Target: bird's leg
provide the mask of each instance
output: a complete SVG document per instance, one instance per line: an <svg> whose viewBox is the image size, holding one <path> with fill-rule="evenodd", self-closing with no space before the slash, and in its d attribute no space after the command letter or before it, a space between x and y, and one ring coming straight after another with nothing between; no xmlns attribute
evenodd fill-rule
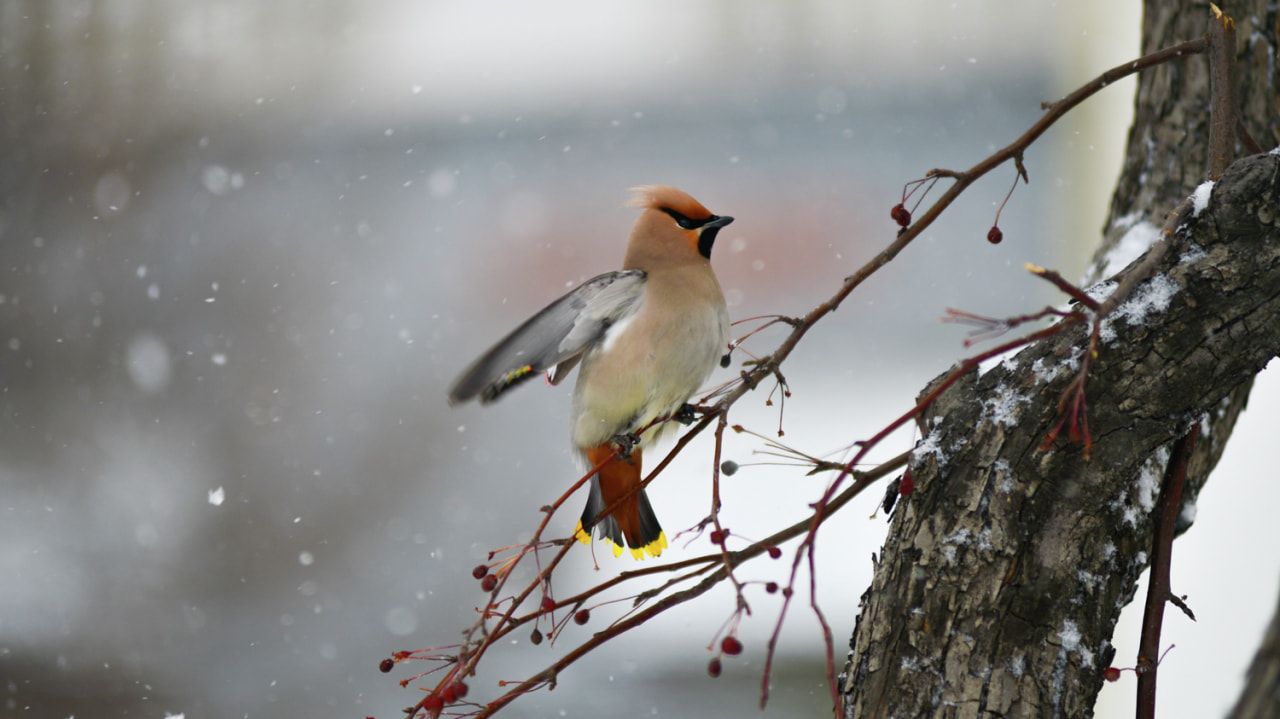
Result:
<svg viewBox="0 0 1280 719"><path fill-rule="evenodd" d="M612 442L619 447L619 457L625 460L629 460L632 451L640 442L640 437L636 434L627 432L616 435L612 438Z"/></svg>
<svg viewBox="0 0 1280 719"><path fill-rule="evenodd" d="M673 413L672 418L684 425L688 425L695 421L696 417L697 408L689 403L684 403Z"/></svg>

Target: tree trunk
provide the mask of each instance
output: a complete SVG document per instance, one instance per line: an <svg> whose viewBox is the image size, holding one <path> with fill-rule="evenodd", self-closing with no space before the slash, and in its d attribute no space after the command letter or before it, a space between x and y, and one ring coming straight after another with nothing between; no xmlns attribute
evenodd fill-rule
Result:
<svg viewBox="0 0 1280 719"><path fill-rule="evenodd" d="M1009 361L980 375L972 372L941 395L922 420L922 436L911 466L916 489L897 510L854 631L841 685L847 717L1089 717L1114 652L1108 640L1150 559L1154 506L1171 443L1200 422L1202 439L1192 458L1182 501L1192 503L1219 457L1245 401L1252 378L1280 348L1280 155L1260 155L1236 162L1215 183L1208 207L1176 234L1156 273L1137 288L1122 316L1111 316L1087 382L1087 418L1094 446L1086 459L1083 443L1062 437L1040 449L1060 415L1058 401L1075 375L1087 343L1087 328L1078 328L1026 348ZM1119 271L1104 259L1125 233L1143 221L1160 228L1166 216L1208 176L1209 76L1207 56L1193 56L1157 68L1140 76L1135 121L1104 240L1097 253L1090 282ZM1225 8L1237 21L1240 97L1244 125L1264 148L1280 142L1280 112L1274 68L1280 12L1259 0ZM1210 18L1207 4L1147 0L1143 32L1145 53L1203 35Z"/></svg>

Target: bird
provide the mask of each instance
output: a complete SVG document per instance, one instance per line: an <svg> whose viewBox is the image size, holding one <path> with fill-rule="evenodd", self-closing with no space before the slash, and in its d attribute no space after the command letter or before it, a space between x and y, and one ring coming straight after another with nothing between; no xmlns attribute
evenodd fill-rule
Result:
<svg viewBox="0 0 1280 719"><path fill-rule="evenodd" d="M687 424L696 415L687 401L704 385L717 365L729 366L729 317L723 293L709 261L718 232L735 218L714 214L684 191L663 184L632 188L633 196L626 204L641 211L628 239L621 269L593 277L545 307L498 342L462 372L447 391L450 406L477 399L483 406L543 371L551 385L559 385L576 365L578 372L570 407L570 440L584 469L599 468L591 480L587 503L573 535L589 546L593 529L620 556L625 545L635 559L661 555L668 542L641 483L642 453L674 429L673 417Z"/></svg>

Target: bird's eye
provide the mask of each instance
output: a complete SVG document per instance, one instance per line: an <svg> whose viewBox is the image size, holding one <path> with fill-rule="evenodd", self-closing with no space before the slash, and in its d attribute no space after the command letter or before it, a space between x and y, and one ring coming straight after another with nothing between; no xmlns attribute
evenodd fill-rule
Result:
<svg viewBox="0 0 1280 719"><path fill-rule="evenodd" d="M675 220L680 227L689 230L697 229L706 224L709 220L694 220L680 213L668 208L663 208L663 211Z"/></svg>

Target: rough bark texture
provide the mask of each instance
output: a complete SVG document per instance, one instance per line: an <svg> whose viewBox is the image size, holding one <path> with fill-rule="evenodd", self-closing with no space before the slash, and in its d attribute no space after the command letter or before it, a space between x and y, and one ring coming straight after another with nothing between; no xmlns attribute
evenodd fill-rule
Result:
<svg viewBox="0 0 1280 719"><path fill-rule="evenodd" d="M1276 610L1266 636L1249 670L1246 681L1246 685L1237 704L1228 719L1280 719L1280 605Z"/></svg>
<svg viewBox="0 0 1280 719"><path fill-rule="evenodd" d="M1147 565L1152 532L1150 514L1171 443L1197 421L1205 432L1192 461L1183 501L1193 502L1225 446L1255 374L1280 350L1280 155L1261 155L1237 162L1216 183L1208 209L1180 229L1157 274L1134 291L1132 320L1114 316L1087 385L1088 419L1095 446L1086 460L1080 443L1061 438L1045 452L1039 447L1058 418L1057 404L1087 343L1081 328L1028 348L982 376L972 373L943 394L927 415L913 467L916 491L897 511L857 622L841 687L848 717L1089 717L1113 653L1109 640L1120 611L1133 597L1136 580ZM1143 221L1156 225L1205 179L1209 92L1206 58L1193 56L1141 76L1127 157L1091 280L1116 273L1103 259L1126 231ZM1278 9L1256 0L1223 9L1237 19L1244 124L1263 147L1280 142L1275 64ZM1153 1L1147 3L1143 46L1147 52L1203 34L1210 16L1207 3Z"/></svg>

